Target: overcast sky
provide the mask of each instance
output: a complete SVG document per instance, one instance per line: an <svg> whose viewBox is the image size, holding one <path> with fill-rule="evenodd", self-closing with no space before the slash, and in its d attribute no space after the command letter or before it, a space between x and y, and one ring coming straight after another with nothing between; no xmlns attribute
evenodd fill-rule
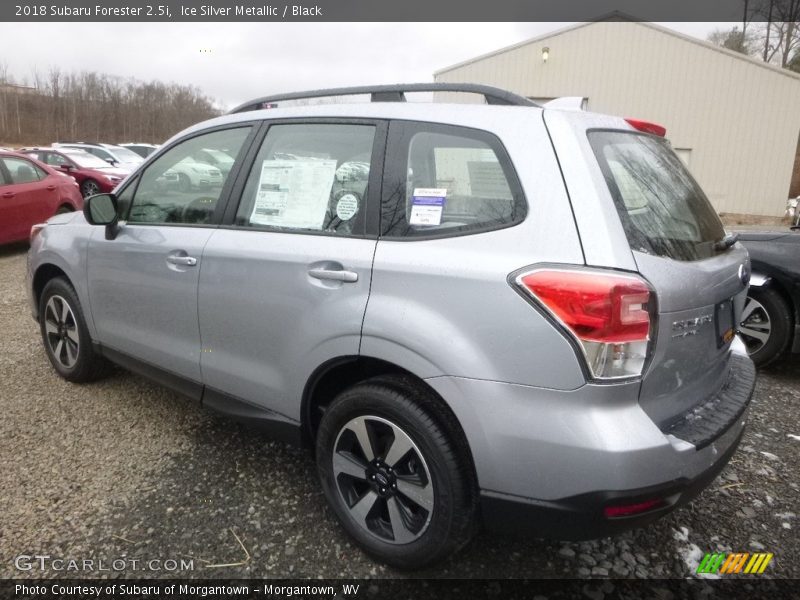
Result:
<svg viewBox="0 0 800 600"><path fill-rule="evenodd" d="M0 61L18 81L30 77L34 69L43 74L56 65L63 71L95 71L147 81L152 79L196 86L225 108L265 94L348 85L431 81L434 70L570 25L565 23L172 23L52 23L0 24ZM731 25L720 23L665 23L661 24L703 39L714 28Z"/></svg>

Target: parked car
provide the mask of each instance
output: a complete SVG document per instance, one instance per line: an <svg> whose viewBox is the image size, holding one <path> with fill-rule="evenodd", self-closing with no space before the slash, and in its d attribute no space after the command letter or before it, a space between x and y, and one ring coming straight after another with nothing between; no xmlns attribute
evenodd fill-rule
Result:
<svg viewBox="0 0 800 600"><path fill-rule="evenodd" d="M134 152L143 158L147 157L159 148L159 146L151 144L143 143L125 143L123 144L119 144L119 146L125 148Z"/></svg>
<svg viewBox="0 0 800 600"><path fill-rule="evenodd" d="M93 144L82 142L61 142L53 144L53 147L62 148L72 148L84 151L100 158L112 166L131 171L138 167L144 160L140 155L128 149L109 144Z"/></svg>
<svg viewBox="0 0 800 600"><path fill-rule="evenodd" d="M227 176L234 164L234 158L226 152L222 150L210 149L201 149L191 157L196 161L216 168L221 172L223 176Z"/></svg>
<svg viewBox="0 0 800 600"><path fill-rule="evenodd" d="M739 232L739 239L749 252L752 263L752 275L747 299L739 325L739 331L756 366L765 366L783 357L787 353L800 353L800 232L794 230L785 232Z"/></svg>
<svg viewBox="0 0 800 600"><path fill-rule="evenodd" d="M53 148L25 148L19 151L70 175L77 181L84 198L99 193L112 191L130 172L129 170L113 167L103 160L82 150L77 150L71 147Z"/></svg>
<svg viewBox="0 0 800 600"><path fill-rule="evenodd" d="M33 225L44 221L56 214L81 210L84 205L76 181L25 155L13 152L0 151L0 245L28 239Z"/></svg>
<svg viewBox="0 0 800 600"><path fill-rule="evenodd" d="M221 187L223 179L223 174L219 168L197 161L192 157L188 157L171 166L166 176L172 179L175 175L178 188L183 191L189 191L193 189L202 189L212 187Z"/></svg>
<svg viewBox="0 0 800 600"><path fill-rule="evenodd" d="M663 137L665 129L643 121L540 106L527 99L496 88L458 84L419 84L319 91L253 100L225 116L193 126L168 141L157 157L132 175L115 193L90 197L83 214L51 221L31 243L28 279L32 315L39 321L45 351L58 375L77 383L99 377L107 359L154 378L208 407L260 426L276 437L313 447L322 488L334 515L363 550L392 565L413 569L442 559L466 544L480 523L491 529L566 539L594 538L648 523L692 499L714 478L738 448L755 382L755 369L734 329L742 314L750 268L746 250L726 233L707 199ZM163 176L201 149L223 149L236 159L219 186L187 193L164 189ZM479 93L487 105L404 103L406 91ZM261 109L280 100L365 93L381 102Z"/></svg>

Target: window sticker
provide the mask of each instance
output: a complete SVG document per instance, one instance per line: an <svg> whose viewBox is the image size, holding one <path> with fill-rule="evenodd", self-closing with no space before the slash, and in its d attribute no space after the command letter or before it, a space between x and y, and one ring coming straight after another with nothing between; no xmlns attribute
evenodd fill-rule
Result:
<svg viewBox="0 0 800 600"><path fill-rule="evenodd" d="M346 193L340 197L336 205L336 216L342 221L348 221L358 212L358 199L356 195L352 193Z"/></svg>
<svg viewBox="0 0 800 600"><path fill-rule="evenodd" d="M321 230L329 204L330 194L336 169L337 160L291 160L279 159L263 161L256 197L250 220L252 224L303 229Z"/></svg>
<svg viewBox="0 0 800 600"><path fill-rule="evenodd" d="M409 219L409 225L424 226L436 226L440 225L445 204L447 191L445 188L415 188L413 192L411 212Z"/></svg>

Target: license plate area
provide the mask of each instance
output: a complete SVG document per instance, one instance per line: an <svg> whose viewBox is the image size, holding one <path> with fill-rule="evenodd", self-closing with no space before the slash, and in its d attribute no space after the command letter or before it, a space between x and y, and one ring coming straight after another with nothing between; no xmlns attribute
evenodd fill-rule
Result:
<svg viewBox="0 0 800 600"><path fill-rule="evenodd" d="M719 303L715 307L715 317L716 331L717 347L720 348L731 342L735 334L734 326L733 303L732 298Z"/></svg>

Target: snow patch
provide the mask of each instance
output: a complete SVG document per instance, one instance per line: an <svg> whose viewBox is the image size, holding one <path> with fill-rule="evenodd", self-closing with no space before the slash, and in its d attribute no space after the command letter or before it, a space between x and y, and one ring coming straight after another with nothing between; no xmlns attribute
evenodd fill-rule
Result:
<svg viewBox="0 0 800 600"><path fill-rule="evenodd" d="M766 457L771 460L780 460L778 456L769 452L764 451L760 451L760 453Z"/></svg>
<svg viewBox="0 0 800 600"><path fill-rule="evenodd" d="M788 434L786 436L797 441L800 441L800 435Z"/></svg>
<svg viewBox="0 0 800 600"><path fill-rule="evenodd" d="M710 573L700 574L696 573L700 562L705 554L696 544L689 542L689 529L681 526L679 530L674 530L673 537L678 543L676 549L679 555L688 568L690 573L696 577L706 579L719 579L719 575Z"/></svg>

